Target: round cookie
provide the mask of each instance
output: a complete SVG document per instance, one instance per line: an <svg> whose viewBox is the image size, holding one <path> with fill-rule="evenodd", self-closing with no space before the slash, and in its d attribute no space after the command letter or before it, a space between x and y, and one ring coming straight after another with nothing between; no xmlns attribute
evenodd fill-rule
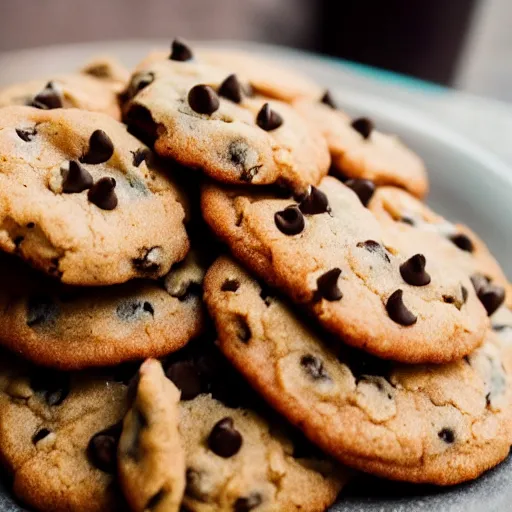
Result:
<svg viewBox="0 0 512 512"><path fill-rule="evenodd" d="M425 254L434 253L439 257L452 262L474 279L478 275L485 276L491 286L500 288L506 291L506 300L512 305L512 288L498 263L487 248L482 240L467 226L460 224L453 224L434 212L427 206L403 190L392 187L380 187L375 193L367 206L390 234L396 233L407 238L420 251ZM490 315L498 307L500 298L504 293L498 289L494 289L497 299L488 304Z"/></svg>
<svg viewBox="0 0 512 512"><path fill-rule="evenodd" d="M396 137L375 130L371 121L365 118L352 120L348 115L332 106L318 101L300 100L294 103L295 108L313 125L320 129L327 141L332 160L332 172L344 179L364 179L373 181L377 186L386 185L392 185L404 188L419 198L424 197L428 191L428 177L422 160Z"/></svg>
<svg viewBox="0 0 512 512"><path fill-rule="evenodd" d="M97 60L88 64L79 72L68 74L16 84L0 89L0 108L13 105L23 105L34 106L41 109L72 108L104 113L118 120L121 120L121 112L118 100L118 95L125 86L128 80L128 73L115 62L106 60Z"/></svg>
<svg viewBox="0 0 512 512"><path fill-rule="evenodd" d="M126 510L115 480L115 440L121 428L115 426L123 417L125 410L126 385L100 375L88 374L68 374L31 367L3 353L0 374L0 456L5 466L13 476L13 491L22 502L37 510L61 512L98 512L108 510Z"/></svg>
<svg viewBox="0 0 512 512"><path fill-rule="evenodd" d="M181 193L144 146L126 131L125 126L105 115L73 109L41 110L29 107L5 107L0 120L0 150L2 171L0 175L0 249L18 255L36 267L68 284L83 285L104 285L120 283L136 277L158 277L166 274L173 263L183 259L188 249L188 240L183 222L185 215Z"/></svg>
<svg viewBox="0 0 512 512"><path fill-rule="evenodd" d="M199 49L198 54L199 58L207 63L227 69L248 81L255 91L264 96L287 102L291 102L302 98L306 98L313 101L318 99L324 92L319 85L302 74L286 67L285 63L269 60L244 52L226 49Z"/></svg>
<svg viewBox="0 0 512 512"><path fill-rule="evenodd" d="M488 326L488 318L467 275L455 266L431 255L425 261L413 245L388 243L387 235L372 214L363 206L354 192L333 177L325 177L318 189L314 187L300 203L253 191L226 189L209 184L204 187L202 195L202 209L204 217L214 231L229 247L233 254L270 285L280 289L296 303L306 307L322 325L349 344L383 358L410 363L430 362L437 363L453 361L467 355L481 344Z"/></svg>
<svg viewBox="0 0 512 512"><path fill-rule="evenodd" d="M139 370L134 399L123 421L123 428L118 447L119 480L130 507L135 512L149 510L156 512L179 512L185 487L185 454L178 428L180 393L164 374L159 362L151 359L144 362Z"/></svg>
<svg viewBox="0 0 512 512"><path fill-rule="evenodd" d="M512 435L512 346L503 342L494 332L488 331L485 344L467 357L447 365L402 365L377 359L318 335L305 324L283 303L263 288L240 267L227 258L220 258L210 269L205 280L205 299L216 324L220 349L265 399L323 449L348 465L391 479L447 485L473 479L508 456Z"/></svg>
<svg viewBox="0 0 512 512"><path fill-rule="evenodd" d="M210 177L226 183L285 184L297 191L304 191L310 183L316 184L328 171L330 158L326 143L319 130L311 126L289 104L248 94L247 85L225 70L193 59L184 61L149 56L136 70L125 95L124 119L132 131L144 140L153 142L156 153L190 167L199 168Z"/></svg>
<svg viewBox="0 0 512 512"><path fill-rule="evenodd" d="M0 256L0 278L2 285L0 292L0 344L38 364L69 370L94 366L113 365L126 361L151 357L161 357L180 348L202 331L204 323L204 315L201 300L204 267L199 267L192 251L183 262L173 267L167 276L160 281L138 280L119 285L99 288L84 288L66 286L33 270L13 257Z"/></svg>

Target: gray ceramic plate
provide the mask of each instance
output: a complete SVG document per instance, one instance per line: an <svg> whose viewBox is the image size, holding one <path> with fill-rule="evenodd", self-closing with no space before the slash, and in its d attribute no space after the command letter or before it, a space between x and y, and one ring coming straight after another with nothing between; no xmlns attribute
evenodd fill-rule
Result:
<svg viewBox="0 0 512 512"><path fill-rule="evenodd" d="M492 130L493 125L481 126L497 111L496 104L482 102L439 88L418 82L405 81L397 76L344 65L339 62L278 48L244 44L244 48L285 59L292 65L309 73L333 91L339 103L354 115L366 115L372 117L381 129L397 133L424 158L430 171L431 191L429 202L436 210L450 218L468 223L489 245L504 267L508 275L512 276L512 183L512 170L494 154L479 147L475 140L483 140L479 130ZM473 483L445 489L399 484L363 477L352 484L332 510L339 512L415 512L431 510L438 512L499 512L512 510L512 457ZM109 54L116 56L129 66L133 65L151 49L167 45L166 41L129 41L113 43L99 43L40 49L0 55L1 84L74 69L92 55ZM0 511L20 511L4 486L0 485ZM473 123L461 122L474 104L479 116ZM500 134L496 133L493 149L507 153L506 141L498 145ZM459 126L469 139L446 126ZM512 122L506 113L500 122L506 124Z"/></svg>

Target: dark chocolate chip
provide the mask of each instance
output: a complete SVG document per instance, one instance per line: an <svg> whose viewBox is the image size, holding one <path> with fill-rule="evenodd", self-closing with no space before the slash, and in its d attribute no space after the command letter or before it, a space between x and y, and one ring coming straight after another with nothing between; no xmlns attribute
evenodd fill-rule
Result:
<svg viewBox="0 0 512 512"><path fill-rule="evenodd" d="M477 293L478 297L483 305L487 312L488 316L491 316L503 303L505 299L505 290L503 287L492 284L487 284L481 288Z"/></svg>
<svg viewBox="0 0 512 512"><path fill-rule="evenodd" d="M164 489L160 489L157 493L150 498L144 508L145 511L149 511L151 512L153 508L157 507L167 494L167 493Z"/></svg>
<svg viewBox="0 0 512 512"><path fill-rule="evenodd" d="M448 428L444 428L438 432L438 437L443 441L448 444L452 444L455 440L455 434L452 429Z"/></svg>
<svg viewBox="0 0 512 512"><path fill-rule="evenodd" d="M278 113L271 109L269 103L265 103L257 115L256 122L259 127L266 131L271 131L276 129L280 127L283 123L283 119Z"/></svg>
<svg viewBox="0 0 512 512"><path fill-rule="evenodd" d="M29 129L25 130L20 129L16 129L17 134L23 141L27 142L31 142L37 133L36 128L34 128L30 130Z"/></svg>
<svg viewBox="0 0 512 512"><path fill-rule="evenodd" d="M144 301L139 301L135 300L131 301L127 300L122 302L118 305L116 309L116 313L119 318L124 321L129 321L138 320L145 314L149 314L154 317L154 309L150 302Z"/></svg>
<svg viewBox="0 0 512 512"><path fill-rule="evenodd" d="M305 221L302 213L296 205L292 205L279 212L275 213L274 218L277 228L283 233L287 235L296 235L302 232L305 226Z"/></svg>
<svg viewBox="0 0 512 512"><path fill-rule="evenodd" d="M306 354L301 357L300 363L302 367L309 376L314 380L331 380L329 375L325 370L324 365L322 360L317 357L310 354Z"/></svg>
<svg viewBox="0 0 512 512"><path fill-rule="evenodd" d="M236 279L226 279L222 285L221 287L221 291L226 292L235 292L239 289L240 285L240 282Z"/></svg>
<svg viewBox="0 0 512 512"><path fill-rule="evenodd" d="M220 104L218 96L212 87L200 84L193 87L190 90L188 94L188 102L192 110L198 113L203 114L210 115L219 109Z"/></svg>
<svg viewBox="0 0 512 512"><path fill-rule="evenodd" d="M62 183L62 189L64 193L79 193L90 188L93 184L93 179L90 173L79 163L73 160L69 162L68 167L62 167L61 172L63 180Z"/></svg>
<svg viewBox="0 0 512 512"><path fill-rule="evenodd" d="M330 209L328 199L325 193L319 189L313 186L312 185L309 193L300 201L299 208L303 214L313 215L325 213L329 213Z"/></svg>
<svg viewBox="0 0 512 512"><path fill-rule="evenodd" d="M450 240L460 249L464 251L472 253L474 249L474 246L472 242L468 236L464 234L457 234L449 237Z"/></svg>
<svg viewBox="0 0 512 512"><path fill-rule="evenodd" d="M337 106L329 90L326 90L324 94L321 99L321 103L322 103L334 109L337 109Z"/></svg>
<svg viewBox="0 0 512 512"><path fill-rule="evenodd" d="M181 392L181 400L192 400L202 392L202 387L201 376L197 367L192 361L178 361L169 365L165 372L167 376L176 386Z"/></svg>
<svg viewBox="0 0 512 512"><path fill-rule="evenodd" d="M32 441L34 445L49 435L52 432L50 430L46 428L42 428L35 433L32 438Z"/></svg>
<svg viewBox="0 0 512 512"><path fill-rule="evenodd" d="M386 250L382 245L377 242L373 240L366 240L365 242L361 242L357 243L357 247L366 249L369 252L377 254L382 257L385 261L389 263L390 259L388 254Z"/></svg>
<svg viewBox="0 0 512 512"><path fill-rule="evenodd" d="M114 147L113 143L107 134L103 130L97 129L91 135L89 141L89 147L86 153L82 156L80 160L82 163L93 164L98 164L106 162L111 158L114 152Z"/></svg>
<svg viewBox="0 0 512 512"><path fill-rule="evenodd" d="M234 456L241 448L243 440L241 434L235 429L233 419L230 417L225 417L214 425L208 437L207 443L211 451L224 458L228 458Z"/></svg>
<svg viewBox="0 0 512 512"><path fill-rule="evenodd" d="M54 322L58 315L59 311L58 306L52 297L45 295L36 295L29 298L27 303L26 322L29 327L40 326Z"/></svg>
<svg viewBox="0 0 512 512"><path fill-rule="evenodd" d="M88 200L103 210L111 210L115 209L118 203L118 199L114 190L116 186L116 179L109 177L104 177L97 181L88 191Z"/></svg>
<svg viewBox="0 0 512 512"><path fill-rule="evenodd" d="M400 221L400 222L413 226L415 225L415 220L410 217L404 216L399 219Z"/></svg>
<svg viewBox="0 0 512 512"><path fill-rule="evenodd" d="M467 301L468 297L468 292L467 288L462 285L461 288L462 298L464 305Z"/></svg>
<svg viewBox="0 0 512 512"><path fill-rule="evenodd" d="M350 179L345 182L345 185L355 192L364 206L367 206L375 191L375 185L372 181L364 179Z"/></svg>
<svg viewBox="0 0 512 512"><path fill-rule="evenodd" d="M424 255L420 254L416 254L400 265L400 273L405 282L413 286L423 286L428 285L431 281L431 276L425 271L426 263L426 259Z"/></svg>
<svg viewBox="0 0 512 512"><path fill-rule="evenodd" d="M351 126L365 139L369 138L374 127L373 122L369 119L365 117L361 117L352 121Z"/></svg>
<svg viewBox="0 0 512 512"><path fill-rule="evenodd" d="M193 54L189 46L179 39L175 38L171 45L171 52L169 58L171 60L180 61L184 62L193 59Z"/></svg>
<svg viewBox="0 0 512 512"><path fill-rule="evenodd" d="M50 81L46 85L44 89L36 95L30 104L32 106L40 109L47 110L53 109L62 108L63 105L61 96L59 92L55 86L54 82Z"/></svg>
<svg viewBox="0 0 512 512"><path fill-rule="evenodd" d="M147 72L143 73L140 73L134 76L129 86L128 97L127 99L131 99L139 92L147 87L155 80L155 76L153 72Z"/></svg>
<svg viewBox="0 0 512 512"><path fill-rule="evenodd" d="M133 164L135 167L139 167L148 157L150 153L150 150L146 148L140 148L133 152L132 151L133 157Z"/></svg>
<svg viewBox="0 0 512 512"><path fill-rule="evenodd" d="M234 505L234 512L249 512L256 508L262 504L263 500L260 494L256 492L252 492L249 496L245 497L241 497L237 499Z"/></svg>
<svg viewBox="0 0 512 512"><path fill-rule="evenodd" d="M410 326L416 323L417 317L409 310L407 308L403 302L403 290L398 289L390 296L386 304L386 309L390 318L395 322L401 325L406 326Z"/></svg>
<svg viewBox="0 0 512 512"><path fill-rule="evenodd" d="M58 406L62 404L69 394L70 388L70 382L69 375L63 372L48 370L38 370L31 375L30 385L34 392L43 396L46 403L50 406Z"/></svg>
<svg viewBox="0 0 512 512"><path fill-rule="evenodd" d="M121 424L119 423L109 427L106 429L95 434L89 441L87 449L87 454L90 462L97 468L104 472L111 474L115 474L117 466L117 447L121 431Z"/></svg>
<svg viewBox="0 0 512 512"><path fill-rule="evenodd" d="M245 318L240 315L236 316L236 333L239 340L246 343L250 340L252 334L250 329Z"/></svg>
<svg viewBox="0 0 512 512"><path fill-rule="evenodd" d="M26 227L29 229L33 229L35 227L35 223L34 222L30 222L26 224Z"/></svg>
<svg viewBox="0 0 512 512"><path fill-rule="evenodd" d="M328 301L336 301L340 300L343 296L342 292L338 286L338 280L341 274L341 269L337 268L333 268L322 275L317 279L317 289L316 298L317 300L324 299Z"/></svg>
<svg viewBox="0 0 512 512"><path fill-rule="evenodd" d="M219 95L228 99L236 103L241 103L243 96L243 90L242 86L240 82L235 74L231 74L223 81L219 88L218 93Z"/></svg>
<svg viewBox="0 0 512 512"><path fill-rule="evenodd" d="M162 249L160 246L156 246L149 249L142 249L140 252L140 256L132 260L133 266L139 271L145 273L154 273L159 271L161 265L158 261L154 261L159 259L158 256Z"/></svg>

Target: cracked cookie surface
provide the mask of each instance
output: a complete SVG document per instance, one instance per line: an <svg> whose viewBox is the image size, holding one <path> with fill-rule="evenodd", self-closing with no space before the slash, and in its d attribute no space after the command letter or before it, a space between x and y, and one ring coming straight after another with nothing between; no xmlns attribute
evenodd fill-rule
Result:
<svg viewBox="0 0 512 512"><path fill-rule="evenodd" d="M114 365L126 361L151 357L161 357L180 348L201 332L204 322L203 308L200 297L204 269L196 263L189 263L191 252L183 262L176 266L160 281L138 280L114 286L98 288L88 288L67 286L32 269L14 257L4 255L0 256L0 278L2 282L0 293L0 344L14 351L37 364L65 369L80 369L92 366Z"/></svg>
<svg viewBox="0 0 512 512"><path fill-rule="evenodd" d="M401 237L405 236L417 249L425 254L433 253L442 258L455 264L469 276L473 278L478 275L484 276L490 285L502 288L506 293L505 301L512 306L512 288L498 263L480 238L468 227L462 224L453 224L434 212L426 205L403 190L393 187L379 187L368 204L368 207L391 236L396 232ZM493 302L493 309L499 307L499 303ZM495 293L501 293L496 288Z"/></svg>
<svg viewBox="0 0 512 512"><path fill-rule="evenodd" d="M302 191L311 183L315 184L327 173L330 163L329 152L320 131L312 127L289 104L249 94L246 82L233 76L231 71L192 59L185 61L172 60L161 56L151 56L138 66L127 89L124 119L134 133L154 142L155 151L162 156L171 158L186 166L202 169L207 175L222 182L263 184L284 183L298 191Z"/></svg>
<svg viewBox="0 0 512 512"><path fill-rule="evenodd" d="M314 125L321 129L330 150L332 159L332 173L340 176L344 179L365 179L370 180L378 186L383 185L395 185L403 188L420 198L426 195L429 187L427 174L423 162L413 151L408 148L395 136L385 134L375 129L372 122L368 118L351 119L347 114L325 103L300 100L293 104L300 113Z"/></svg>
<svg viewBox="0 0 512 512"><path fill-rule="evenodd" d="M479 300L467 275L455 266L431 255L425 260L407 240L400 244L386 245L386 234L373 215L363 206L354 192L333 177L326 177L317 189L299 203L251 190L229 189L210 184L204 187L202 195L202 213L216 234L227 244L234 255L270 285L280 289L296 303L306 307L322 325L349 344L384 358L410 363L427 362L441 363L456 360L468 354L482 343L488 324L486 312Z"/></svg>
<svg viewBox="0 0 512 512"><path fill-rule="evenodd" d="M131 509L135 512L149 510L156 512L179 512L185 487L185 454L178 428L180 393L163 372L161 365L158 361L150 359L145 361L139 369L134 399L123 421L123 428L118 447L118 463L120 483Z"/></svg>
<svg viewBox="0 0 512 512"><path fill-rule="evenodd" d="M136 277L159 277L167 273L172 264L183 259L188 251L188 240L183 223L185 216L183 195L143 144L126 132L126 127L105 115L73 109L42 110L30 107L7 107L2 110L0 125L0 250L16 254L44 272L55 276L67 284L86 285L104 285L121 283Z"/></svg>
<svg viewBox="0 0 512 512"><path fill-rule="evenodd" d="M392 479L448 485L472 479L507 457L512 436L512 342L489 331L484 345L462 360L445 365L405 365L378 359L319 335L299 320L286 305L263 288L240 267L228 258L221 258L210 268L205 281L205 299L216 324L220 349L266 400L293 423L299 426L309 438L341 461L360 469Z"/></svg>

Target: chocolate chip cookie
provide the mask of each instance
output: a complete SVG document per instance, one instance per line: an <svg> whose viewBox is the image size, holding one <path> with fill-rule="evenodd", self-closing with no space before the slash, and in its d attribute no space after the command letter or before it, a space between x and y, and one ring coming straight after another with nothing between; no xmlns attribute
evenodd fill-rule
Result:
<svg viewBox="0 0 512 512"><path fill-rule="evenodd" d="M467 226L460 224L453 224L434 212L427 206L403 190L392 187L381 187L375 193L367 206L391 236L396 233L400 237L407 239L424 254L434 253L445 260L452 262L467 273L471 279L479 297L490 315L507 299L512 304L512 288L499 265L481 239ZM478 285L484 280L483 287Z"/></svg>
<svg viewBox="0 0 512 512"><path fill-rule="evenodd" d="M157 153L190 167L199 168L214 179L229 183L247 183L258 184L283 183L298 191L302 191L311 183L316 184L328 171L330 158L326 143L320 131L307 123L295 109L285 103L259 96L253 96L246 83L230 71L191 58L178 60L172 53L168 58L150 57L138 66L125 95L124 119L131 131L146 141L153 142Z"/></svg>
<svg viewBox="0 0 512 512"><path fill-rule="evenodd" d="M138 378L134 385L134 400L123 422L123 430L119 441L118 452L119 480L130 507L135 512L149 510L156 512L179 512L185 487L185 454L178 428L180 393L170 380L166 378L158 361L150 359L143 363L138 373Z"/></svg>
<svg viewBox="0 0 512 512"><path fill-rule="evenodd" d="M202 208L205 219L220 238L227 243L233 254L270 285L281 290L295 302L307 308L320 323L349 344L381 357L409 363L430 362L439 363L453 361L468 354L482 343L488 324L487 315L466 273L431 253L426 258L411 244L394 245L388 242L386 232L351 189L332 177L325 177L318 189L314 187L299 202L249 190L224 188L211 184L205 185L202 196Z"/></svg>
<svg viewBox="0 0 512 512"><path fill-rule="evenodd" d="M128 80L127 74L117 63L106 60L96 60L85 66L82 71L13 85L0 89L0 108L12 105L26 105L45 110L61 108L75 108L107 114L117 120L121 120L121 112L118 99L118 95L125 86Z"/></svg>
<svg viewBox="0 0 512 512"><path fill-rule="evenodd" d="M314 101L323 95L322 87L304 75L289 68L283 63L266 59L244 52L226 49L199 49L198 54L199 58L210 64L229 70L248 81L255 92L268 97L288 102L304 98Z"/></svg>
<svg viewBox="0 0 512 512"><path fill-rule="evenodd" d="M126 409L126 385L101 375L87 374L69 374L27 366L7 355L2 353L0 375L0 452L2 461L13 476L13 491L22 502L37 510L95 512L110 510L126 510L116 484L116 446L120 431L118 423L122 418Z"/></svg>
<svg viewBox="0 0 512 512"><path fill-rule="evenodd" d="M240 267L227 258L220 258L210 269L205 280L205 299L216 324L220 349L265 399L323 449L348 465L385 477L413 482L427 482L442 485L453 484L474 478L507 457L512 439L512 347L489 330L484 345L463 359L447 365L403 365L375 358L345 346L313 330L269 290L261 286Z"/></svg>
<svg viewBox="0 0 512 512"><path fill-rule="evenodd" d="M147 148L125 131L126 127L105 115L71 109L43 110L30 107L5 107L0 120L0 249L17 255L41 270L71 285L103 285L121 283L136 277L157 277L165 275L173 263L184 259L188 249L188 240L183 222L185 217L182 195Z"/></svg>
<svg viewBox="0 0 512 512"><path fill-rule="evenodd" d="M422 198L428 191L428 177L422 160L396 137L382 133L376 130L372 121L367 118L361 118L351 119L347 114L336 108L331 96L327 94L315 102L300 100L294 104L298 111L315 126L322 130L323 134L327 141L332 159L332 172L345 180L349 179L358 180L362 179L371 181L377 185L393 185L404 188L416 196Z"/></svg>
<svg viewBox="0 0 512 512"><path fill-rule="evenodd" d="M80 369L92 366L113 365L126 361L148 357L161 357L180 348L192 338L197 336L203 328L204 318L201 300L204 268L189 254L184 262L173 267L167 276L158 281L148 280L138 280L115 286L86 288L66 286L35 271L14 257L4 255L0 257L0 344L38 364L65 369Z"/></svg>

